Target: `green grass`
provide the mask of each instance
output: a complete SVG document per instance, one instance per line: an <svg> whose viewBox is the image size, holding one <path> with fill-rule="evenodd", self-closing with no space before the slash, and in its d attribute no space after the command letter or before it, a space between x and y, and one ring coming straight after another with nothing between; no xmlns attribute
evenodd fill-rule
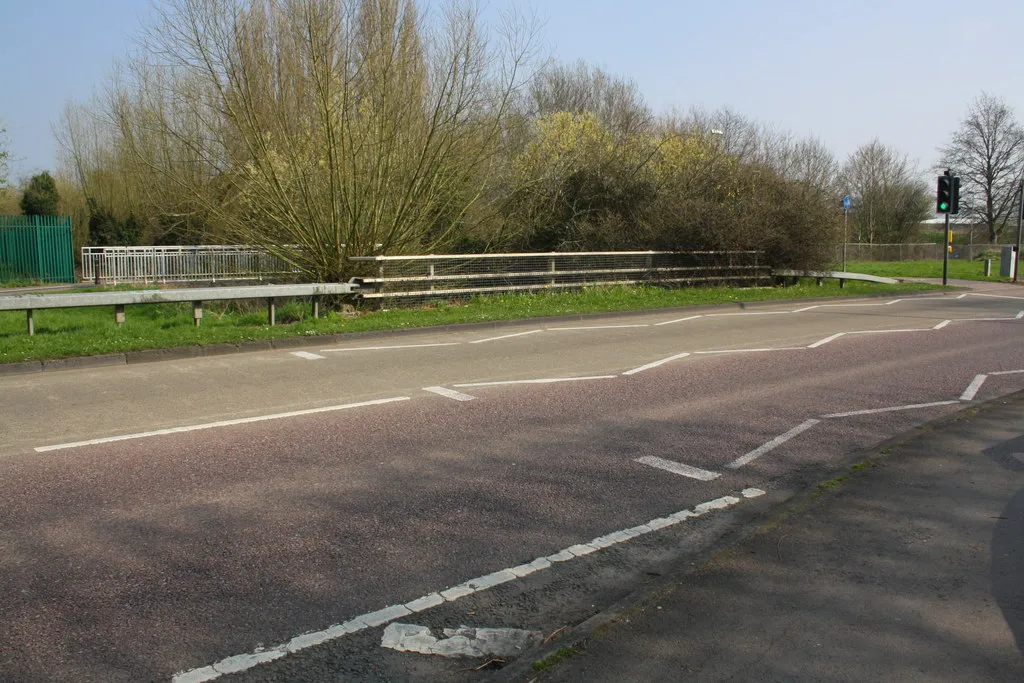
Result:
<svg viewBox="0 0 1024 683"><path fill-rule="evenodd" d="M847 271L889 277L942 278L942 261L918 261L872 262L861 261L847 263ZM949 260L948 277L952 279L977 280L997 282L1010 280L998 275L999 269L999 264L998 260L993 263L992 270L994 275L986 278L984 274L984 261Z"/></svg>
<svg viewBox="0 0 1024 683"><path fill-rule="evenodd" d="M535 661L532 666L533 670L538 673L548 671L555 667L560 662L575 656L581 654L580 650L570 647L565 647L541 660Z"/></svg>
<svg viewBox="0 0 1024 683"><path fill-rule="evenodd" d="M850 282L842 290L834 280L819 288L809 279L798 285L784 288L732 288L666 289L655 287L594 288L562 293L512 294L476 298L465 304L439 304L427 307L366 311L352 318L333 313L313 320L309 303L294 301L278 306L276 327L268 327L265 308L257 304L207 302L201 327L194 328L189 303L126 306L127 321L120 329L114 323L113 306L103 307L35 310L35 336L27 336L24 311L0 311L0 363L122 352L158 348L243 342L285 337L299 337L565 315L665 308L699 305L795 299L813 297L866 295L926 291L936 286L916 284L892 285Z"/></svg>

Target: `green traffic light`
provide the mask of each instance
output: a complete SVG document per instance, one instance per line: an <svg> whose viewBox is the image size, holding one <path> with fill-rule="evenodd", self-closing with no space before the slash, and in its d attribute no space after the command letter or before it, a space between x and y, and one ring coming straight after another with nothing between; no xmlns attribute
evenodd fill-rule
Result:
<svg viewBox="0 0 1024 683"><path fill-rule="evenodd" d="M944 202L943 202L939 204L939 207L941 211L947 211L949 207L948 203Z"/></svg>

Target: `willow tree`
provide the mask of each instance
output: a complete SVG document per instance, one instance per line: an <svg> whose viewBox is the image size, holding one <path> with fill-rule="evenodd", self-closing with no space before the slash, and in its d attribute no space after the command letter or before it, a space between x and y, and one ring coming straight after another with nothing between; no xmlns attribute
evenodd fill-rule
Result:
<svg viewBox="0 0 1024 683"><path fill-rule="evenodd" d="M450 5L436 16L426 15L408 0L171 0L145 38L143 54L130 66L131 78L110 97L110 112L141 173L180 193L184 211L224 225L235 240L262 246L296 266L311 278L334 281L352 274L347 256L432 250L449 239L485 186L502 129L502 117L526 77L531 35L519 22L507 21L498 44L488 42L470 5Z"/></svg>

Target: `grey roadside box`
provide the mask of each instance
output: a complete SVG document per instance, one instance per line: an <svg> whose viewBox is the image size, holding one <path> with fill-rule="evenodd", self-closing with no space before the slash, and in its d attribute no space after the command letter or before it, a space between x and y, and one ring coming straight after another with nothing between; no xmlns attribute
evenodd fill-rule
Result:
<svg viewBox="0 0 1024 683"><path fill-rule="evenodd" d="M1000 277L1012 277L1015 273L1017 265L1017 253L1016 246L1003 246L1001 250L1001 254Z"/></svg>

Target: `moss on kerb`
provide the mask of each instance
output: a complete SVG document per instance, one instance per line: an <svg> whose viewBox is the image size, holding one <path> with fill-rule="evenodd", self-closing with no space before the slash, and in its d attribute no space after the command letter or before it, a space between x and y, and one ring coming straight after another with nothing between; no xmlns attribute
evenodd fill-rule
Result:
<svg viewBox="0 0 1024 683"><path fill-rule="evenodd" d="M550 670L562 661L583 653L581 650L573 647L565 647L556 652L551 654L544 658L533 663L533 670L537 672L542 672Z"/></svg>

